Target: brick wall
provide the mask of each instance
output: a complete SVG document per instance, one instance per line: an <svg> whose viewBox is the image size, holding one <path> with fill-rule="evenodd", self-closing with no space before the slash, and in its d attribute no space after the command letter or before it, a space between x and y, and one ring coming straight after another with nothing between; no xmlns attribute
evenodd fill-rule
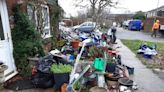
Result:
<svg viewBox="0 0 164 92"><path fill-rule="evenodd" d="M12 10L15 5L19 3L23 5L21 5L22 9L21 7L22 11L26 12L27 7L26 9L27 3L28 0L6 0L7 7L8 9L8 13L10 17L12 14Z"/></svg>
<svg viewBox="0 0 164 92"><path fill-rule="evenodd" d="M155 18L147 18L144 22L144 32L151 32L152 30L152 28ZM157 17L157 18L160 22L161 25L164 25L164 17Z"/></svg>

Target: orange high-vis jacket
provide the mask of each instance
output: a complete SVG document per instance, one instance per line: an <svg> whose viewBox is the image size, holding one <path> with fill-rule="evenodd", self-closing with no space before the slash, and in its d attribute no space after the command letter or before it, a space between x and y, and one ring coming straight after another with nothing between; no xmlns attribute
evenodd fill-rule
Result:
<svg viewBox="0 0 164 92"><path fill-rule="evenodd" d="M156 23L153 24L153 30L156 29L158 30L160 28L160 24L156 22Z"/></svg>

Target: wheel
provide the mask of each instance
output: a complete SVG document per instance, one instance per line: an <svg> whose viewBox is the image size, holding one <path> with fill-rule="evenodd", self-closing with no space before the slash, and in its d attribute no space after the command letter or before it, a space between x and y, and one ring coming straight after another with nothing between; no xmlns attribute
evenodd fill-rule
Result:
<svg viewBox="0 0 164 92"><path fill-rule="evenodd" d="M74 32L78 33L78 29L75 29Z"/></svg>

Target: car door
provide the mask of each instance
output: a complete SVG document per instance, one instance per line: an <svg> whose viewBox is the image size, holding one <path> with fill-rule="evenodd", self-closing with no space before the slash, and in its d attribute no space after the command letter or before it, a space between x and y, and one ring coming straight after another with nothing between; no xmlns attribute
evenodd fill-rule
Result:
<svg viewBox="0 0 164 92"><path fill-rule="evenodd" d="M79 30L81 32L85 32L88 25L88 24L89 23L85 22L84 23L80 25Z"/></svg>

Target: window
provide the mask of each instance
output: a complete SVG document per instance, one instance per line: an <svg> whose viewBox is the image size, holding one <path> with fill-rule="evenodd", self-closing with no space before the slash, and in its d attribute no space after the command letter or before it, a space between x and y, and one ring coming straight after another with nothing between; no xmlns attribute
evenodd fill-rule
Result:
<svg viewBox="0 0 164 92"><path fill-rule="evenodd" d="M83 24L80 25L82 26L87 26L87 23L83 23Z"/></svg>
<svg viewBox="0 0 164 92"><path fill-rule="evenodd" d="M50 29L49 16L49 10L48 6L44 5L42 7L43 18L44 20L43 24L44 22L44 31L42 35L43 38L47 38L51 37L50 34Z"/></svg>
<svg viewBox="0 0 164 92"><path fill-rule="evenodd" d="M27 10L30 21L31 20L35 22L36 26L41 25L38 23L43 23L42 26L44 27L43 32L42 36L41 34L42 38L47 38L51 37L50 33L50 29L49 14L49 7L46 5L41 5L42 9L41 14L42 12L41 16L42 15L41 19L42 18L41 20L44 22L41 22L37 23L39 18L38 18L36 14L37 14L37 11L34 12L36 13L33 13L34 11L32 7L32 5L27 5ZM36 15L33 15L34 14Z"/></svg>
<svg viewBox="0 0 164 92"><path fill-rule="evenodd" d="M50 26L47 24L49 23L48 18L48 9L45 7L43 7L43 17L45 25L46 27Z"/></svg>
<svg viewBox="0 0 164 92"><path fill-rule="evenodd" d="M27 5L27 12L30 20L32 20L33 16L33 12L32 5Z"/></svg>
<svg viewBox="0 0 164 92"><path fill-rule="evenodd" d="M1 14L0 16L0 40L5 40L3 28L1 17Z"/></svg>
<svg viewBox="0 0 164 92"><path fill-rule="evenodd" d="M94 24L93 23L89 23L88 26L94 26Z"/></svg>

